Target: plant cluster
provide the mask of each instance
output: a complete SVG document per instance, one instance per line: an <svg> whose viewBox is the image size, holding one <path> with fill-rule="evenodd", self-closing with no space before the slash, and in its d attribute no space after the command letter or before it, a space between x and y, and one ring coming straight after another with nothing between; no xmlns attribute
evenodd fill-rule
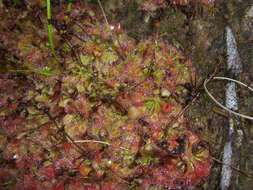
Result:
<svg viewBox="0 0 253 190"><path fill-rule="evenodd" d="M183 108L181 100L188 91L183 88L190 80L194 72L191 62L177 49L158 37L151 37L137 42L128 36L124 30L118 24L110 25L104 21L96 6L83 3L75 3L61 6L59 10L55 8L52 13L54 19L50 21L54 27L49 30L54 33L54 39L50 39L51 47L47 43L48 38L47 31L48 21L46 15L43 11L45 7L36 3L28 5L22 12L16 8L0 7L0 43L9 52L4 61L7 73L0 75L0 177L0 189L30 189L37 190L44 189L61 190L66 189L103 190L144 189L180 189L193 187L208 177L211 167L211 160L207 144L191 131L186 118L179 114ZM54 40L54 52L52 52L52 40Z"/></svg>

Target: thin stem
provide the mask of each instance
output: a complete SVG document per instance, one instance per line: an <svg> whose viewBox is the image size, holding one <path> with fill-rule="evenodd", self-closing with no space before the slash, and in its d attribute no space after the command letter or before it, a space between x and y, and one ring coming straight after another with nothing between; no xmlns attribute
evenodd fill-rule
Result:
<svg viewBox="0 0 253 190"><path fill-rule="evenodd" d="M238 172L242 174L247 177L252 177L253 175L250 173L248 173L230 164L227 164L218 159L214 157L211 157L212 160L219 164L224 165L231 167L232 170L233 168L233 170Z"/></svg>
<svg viewBox="0 0 253 190"><path fill-rule="evenodd" d="M53 118L51 114L46 110L42 108L40 108L35 104L34 103L34 107L38 110L45 114L45 116L46 114L52 123L53 121L53 123L56 127L58 130L59 131L63 134L63 136L71 142L76 148L76 149L80 154L84 155L88 154L87 153L82 147L78 145L70 135L63 130L62 129L62 128L55 119L56 118Z"/></svg>
<svg viewBox="0 0 253 190"><path fill-rule="evenodd" d="M67 6L67 13L70 13L72 9L72 0L69 0Z"/></svg>
<svg viewBox="0 0 253 190"><path fill-rule="evenodd" d="M105 141L91 140L77 140L73 142L78 143L95 143L104 144L110 146L111 146L111 143ZM123 147L119 147L120 149L130 151L128 149Z"/></svg>
<svg viewBox="0 0 253 190"><path fill-rule="evenodd" d="M98 3L101 10L106 23L110 29L109 21L108 23L108 21L104 10L102 4L100 0L98 0Z"/></svg>
<svg viewBox="0 0 253 190"><path fill-rule="evenodd" d="M56 55L55 52L53 40L53 27L51 21L52 17L51 12L51 0L47 0L47 18L48 22L47 26L48 30L48 39L49 45L53 55L55 56Z"/></svg>
<svg viewBox="0 0 253 190"><path fill-rule="evenodd" d="M112 30L109 23L106 15L104 9L100 0L97 0L98 3L100 8L106 24L109 30L112 42L113 40L114 42L114 38L112 31ZM117 35L115 37L116 37L115 39L119 45L120 49L123 50L121 43ZM123 61L125 58L125 56L120 54L119 52L118 54Z"/></svg>

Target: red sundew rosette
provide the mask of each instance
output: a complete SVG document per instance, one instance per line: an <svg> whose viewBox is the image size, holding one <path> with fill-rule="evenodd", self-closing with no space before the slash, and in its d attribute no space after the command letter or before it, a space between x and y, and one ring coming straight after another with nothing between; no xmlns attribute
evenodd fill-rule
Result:
<svg viewBox="0 0 253 190"><path fill-rule="evenodd" d="M185 173L185 177L187 177L188 183L193 185L197 185L199 183L210 174L211 168L211 160L210 153L204 142L200 140L200 138L195 134L190 131L187 131L188 144L184 155L182 158L186 164L187 164L188 168L187 172Z"/></svg>
<svg viewBox="0 0 253 190"><path fill-rule="evenodd" d="M189 188L197 185L203 181L209 176L211 169L211 159L209 151L204 142L200 140L198 136L187 129L183 127L178 128L169 130L168 137L168 145L167 150L171 153L180 143L178 139L180 138L184 138L184 151L180 153L173 155L169 156L166 160L164 160L163 164L157 167L155 166L151 167L147 177L143 181L142 186L146 188L153 185L162 186L166 188L178 190L184 188Z"/></svg>

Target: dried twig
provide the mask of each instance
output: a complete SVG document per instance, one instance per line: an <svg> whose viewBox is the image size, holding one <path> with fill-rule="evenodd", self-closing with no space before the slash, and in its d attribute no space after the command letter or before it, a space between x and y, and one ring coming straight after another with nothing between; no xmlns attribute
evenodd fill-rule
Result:
<svg viewBox="0 0 253 190"><path fill-rule="evenodd" d="M176 116L169 124L168 122L168 125L173 122L177 121L178 119L179 118L185 113L194 102L198 99L202 92L201 91L202 86L203 88L204 80L198 88L197 86L197 94L192 98L191 102L188 103ZM207 80L209 81L210 80L216 75L218 71L218 68L219 64L215 69L214 71Z"/></svg>
<svg viewBox="0 0 253 190"><path fill-rule="evenodd" d="M209 80L205 80L204 84L204 88L209 97L220 107L229 113L246 119L253 120L253 117L248 115L239 113L234 111L231 109L227 107L222 105L209 91L207 88L207 84ZM245 87L252 92L253 92L253 88L252 88L245 84L237 80L225 77L213 77L214 80L226 80L231 82L231 81Z"/></svg>
<svg viewBox="0 0 253 190"><path fill-rule="evenodd" d="M100 0L97 0L100 8L101 10L106 23L108 26L109 27L110 26L107 18L104 10Z"/></svg>
<svg viewBox="0 0 253 190"><path fill-rule="evenodd" d="M104 141L94 140L77 140L73 142L78 143L97 143L106 145L111 146L112 144L108 142ZM119 148L123 150L129 151L129 149L125 148L120 146Z"/></svg>
<svg viewBox="0 0 253 190"><path fill-rule="evenodd" d="M100 0L97 0L102 13L107 26L110 32L111 40L114 41L114 37L112 32L111 27L109 23L106 15L104 9ZM118 37L116 35L116 38L115 38L117 42L118 43L121 50L123 50L123 48L120 41ZM118 54L121 59L123 60L125 59L125 55L120 54L117 50L115 50Z"/></svg>
<svg viewBox="0 0 253 190"><path fill-rule="evenodd" d="M66 43L69 48L70 48L72 53L73 53L76 60L79 64L83 66L79 53L77 53L73 47L72 43L67 39L64 37L63 38L63 39Z"/></svg>
<svg viewBox="0 0 253 190"><path fill-rule="evenodd" d="M228 164L225 163L218 159L214 157L211 157L211 159L217 163L222 165L226 165L230 167L232 168L230 169L234 169L233 170L238 172L246 176L247 177L253 177L253 174L252 173L248 173L240 169L235 167L235 166Z"/></svg>
<svg viewBox="0 0 253 190"><path fill-rule="evenodd" d="M87 153L80 145L76 143L72 137L70 136L63 130L62 129L56 120L51 115L46 109L40 108L36 105L34 105L37 110L38 108L38 110L43 112L44 114L48 116L49 119L53 122L56 127L63 135L65 137L77 148L78 152L84 155L87 155Z"/></svg>

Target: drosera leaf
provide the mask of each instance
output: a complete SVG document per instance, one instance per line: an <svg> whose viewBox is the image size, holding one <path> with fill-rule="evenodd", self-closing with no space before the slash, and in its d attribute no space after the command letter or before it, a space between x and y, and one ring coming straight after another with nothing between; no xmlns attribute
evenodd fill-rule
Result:
<svg viewBox="0 0 253 190"><path fill-rule="evenodd" d="M142 157L138 160L137 159L137 163L138 163L144 166L148 166L155 162L157 160L155 158L150 155L146 155Z"/></svg>
<svg viewBox="0 0 253 190"><path fill-rule="evenodd" d="M171 104L167 103L163 103L161 107L162 111L165 113L170 113L172 111L173 107Z"/></svg>
<svg viewBox="0 0 253 190"><path fill-rule="evenodd" d="M64 182L60 182L56 184L51 190L64 190L65 189L64 185L65 187Z"/></svg>
<svg viewBox="0 0 253 190"><path fill-rule="evenodd" d="M157 98L151 98L147 100L146 99L145 106L145 107L147 110L148 111L152 114L153 114L160 111L160 100Z"/></svg>
<svg viewBox="0 0 253 190"><path fill-rule="evenodd" d="M165 74L165 72L166 71L157 69L153 74L157 83L161 83L163 78L164 78Z"/></svg>
<svg viewBox="0 0 253 190"><path fill-rule="evenodd" d="M51 76L52 76L53 73L52 68L51 68L47 66L46 66L42 68L40 72L40 74L41 74L48 77Z"/></svg>
<svg viewBox="0 0 253 190"><path fill-rule="evenodd" d="M82 163L79 167L79 171L81 175L85 177L89 175L90 171L92 170L90 166L86 165L88 164L84 162L85 163Z"/></svg>
<svg viewBox="0 0 253 190"><path fill-rule="evenodd" d="M118 60L118 56L114 53L110 51L105 51L102 55L102 57L101 58L104 63L109 63L110 64Z"/></svg>
<svg viewBox="0 0 253 190"><path fill-rule="evenodd" d="M91 55L82 55L80 56L81 62L83 65L88 65L93 62L91 61L94 61L94 57Z"/></svg>
<svg viewBox="0 0 253 190"><path fill-rule="evenodd" d="M53 166L54 165L47 165L49 166L45 166L42 170L42 173L48 178L50 179L55 177L55 170Z"/></svg>
<svg viewBox="0 0 253 190"><path fill-rule="evenodd" d="M79 115L71 114L66 114L63 119L64 129L67 134L73 138L76 138L84 134L86 134L85 133L87 129L87 125L85 121L83 121Z"/></svg>

